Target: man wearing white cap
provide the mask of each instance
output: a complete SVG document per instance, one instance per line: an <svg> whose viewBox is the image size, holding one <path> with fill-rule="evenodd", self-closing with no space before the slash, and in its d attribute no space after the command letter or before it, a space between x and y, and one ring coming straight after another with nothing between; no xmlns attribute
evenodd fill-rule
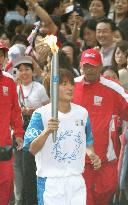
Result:
<svg viewBox="0 0 128 205"><path fill-rule="evenodd" d="M115 127L111 125L112 120L115 116L119 115L121 119L128 120L128 95L125 91L120 85L113 81L109 80L102 76L100 76L100 72L102 68L102 62L100 53L94 49L88 49L83 51L80 62L84 75L77 78L76 79L74 94L73 98L73 102L82 106L86 108L89 112L93 135L94 135L94 146L96 153L102 160L102 165L100 169L96 171L93 168L89 160L90 159L86 159L86 170L84 173L84 177L86 182L87 188L87 205L108 205L111 198L116 189L117 183L117 165L118 161L115 152L114 148L114 144L111 137L111 131L115 129Z"/></svg>

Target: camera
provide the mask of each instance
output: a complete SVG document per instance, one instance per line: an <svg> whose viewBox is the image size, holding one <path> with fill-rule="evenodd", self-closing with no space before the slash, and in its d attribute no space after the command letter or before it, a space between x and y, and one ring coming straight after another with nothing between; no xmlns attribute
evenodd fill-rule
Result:
<svg viewBox="0 0 128 205"><path fill-rule="evenodd" d="M17 68L13 68L12 70L12 74L14 81L16 81L18 77L18 69Z"/></svg>
<svg viewBox="0 0 128 205"><path fill-rule="evenodd" d="M79 16L83 16L83 12L81 7L80 4L76 4L74 8L74 12L75 10Z"/></svg>

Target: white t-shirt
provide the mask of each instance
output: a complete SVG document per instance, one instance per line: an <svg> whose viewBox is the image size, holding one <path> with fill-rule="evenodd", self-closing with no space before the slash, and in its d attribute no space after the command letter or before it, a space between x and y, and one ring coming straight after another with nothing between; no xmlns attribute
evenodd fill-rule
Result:
<svg viewBox="0 0 128 205"><path fill-rule="evenodd" d="M92 133L88 113L86 109L78 105L71 103L71 111L65 114L58 111L58 118L60 122L59 127L57 134L56 142L54 144L52 138L52 134L50 134L45 143L43 147L35 156L36 163L37 169L37 177L65 177L73 175L78 175L83 173L85 164L86 144L93 144ZM25 134L24 139L24 149L28 149L30 142L38 136L47 126L48 121L51 117L51 103L38 109L33 113L31 120Z"/></svg>
<svg viewBox="0 0 128 205"><path fill-rule="evenodd" d="M44 86L37 82L34 81L32 82L28 85L21 85L23 92L23 97L21 91L20 92L20 87L18 84L17 89L17 90L19 98L20 105L21 103L26 107L34 107L35 109L41 107L43 103L44 102L48 100L49 99L46 93L46 91L44 87Z"/></svg>

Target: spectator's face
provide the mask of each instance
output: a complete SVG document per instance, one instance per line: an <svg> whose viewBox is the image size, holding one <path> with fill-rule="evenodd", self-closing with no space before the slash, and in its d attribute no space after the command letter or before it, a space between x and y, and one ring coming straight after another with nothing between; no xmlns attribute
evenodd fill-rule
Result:
<svg viewBox="0 0 128 205"><path fill-rule="evenodd" d="M81 65L81 68L83 75L84 73L85 79L87 82L94 82L98 79L99 79L100 76L101 66L95 66L88 64L83 64L85 65Z"/></svg>
<svg viewBox="0 0 128 205"><path fill-rule="evenodd" d="M75 24L77 24L78 30L83 22L83 17L78 15L79 14L75 11L73 12L72 12L68 18L67 24L71 30L72 32L72 28L73 29Z"/></svg>
<svg viewBox="0 0 128 205"><path fill-rule="evenodd" d="M118 47L117 48L115 52L115 60L119 67L120 66L121 66L127 63L127 59L126 56L122 50Z"/></svg>
<svg viewBox="0 0 128 205"><path fill-rule="evenodd" d="M45 43L44 42L43 37L41 36L37 36L35 42L35 48L34 46L35 52L35 56L37 60L37 61L41 67L45 65L43 64L46 64L48 55L50 51L51 51L49 46Z"/></svg>
<svg viewBox="0 0 128 205"><path fill-rule="evenodd" d="M10 46L10 41L6 34L7 33L3 33L0 37L0 43L4 44L8 49Z"/></svg>
<svg viewBox="0 0 128 205"><path fill-rule="evenodd" d="M91 16L95 18L101 17L105 15L103 4L100 0L93 0L90 5L89 10Z"/></svg>
<svg viewBox="0 0 128 205"><path fill-rule="evenodd" d="M86 28L84 29L83 38L87 46L94 47L97 45L96 35L96 31L94 31L88 28Z"/></svg>
<svg viewBox="0 0 128 205"><path fill-rule="evenodd" d="M119 30L115 30L117 31L114 31L113 36L113 41L116 43L122 40L123 40L123 39Z"/></svg>
<svg viewBox="0 0 128 205"><path fill-rule="evenodd" d="M112 32L111 27L109 23L108 23L101 22L97 24L96 31L96 36L97 40L100 44L102 46L105 48L106 48L112 45L113 41L113 30Z"/></svg>
<svg viewBox="0 0 128 205"><path fill-rule="evenodd" d="M65 8L63 2L60 2L60 3L59 7L56 7L53 14L58 16L62 16L65 12Z"/></svg>
<svg viewBox="0 0 128 205"><path fill-rule="evenodd" d="M65 7L63 2L60 2L59 11L61 17L63 15L65 11Z"/></svg>
<svg viewBox="0 0 128 205"><path fill-rule="evenodd" d="M73 60L73 48L70 46L64 46L62 49L66 54L68 57L71 63L72 66Z"/></svg>
<svg viewBox="0 0 128 205"><path fill-rule="evenodd" d="M32 82L32 70L30 66L23 64L22 63L19 67L18 71L19 79L21 80L22 84L27 85Z"/></svg>
<svg viewBox="0 0 128 205"><path fill-rule="evenodd" d="M126 14L128 10L128 0L115 0L115 6L114 4L115 8L115 12L118 14Z"/></svg>

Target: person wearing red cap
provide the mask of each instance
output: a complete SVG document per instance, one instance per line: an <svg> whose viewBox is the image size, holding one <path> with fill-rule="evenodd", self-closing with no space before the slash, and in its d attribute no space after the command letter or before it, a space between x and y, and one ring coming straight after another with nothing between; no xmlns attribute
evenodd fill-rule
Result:
<svg viewBox="0 0 128 205"><path fill-rule="evenodd" d="M102 165L100 169L96 171L93 168L88 158L86 158L86 169L84 173L84 176L87 188L87 205L108 205L111 198L116 189L117 183L117 165L118 161L111 136L112 130L114 131L115 128L112 124L114 117L118 115L121 119L128 120L128 95L123 88L117 83L100 75L102 67L102 62L100 53L95 49L86 49L82 54L80 63L84 75L80 76L75 79L75 86L73 99L73 103L79 104L87 109L90 115L90 119L93 133L94 137L94 146L96 153L102 161Z"/></svg>
<svg viewBox="0 0 128 205"><path fill-rule="evenodd" d="M3 44L0 44L0 96L0 205L7 205L9 202L11 198L13 191L13 160L12 151L11 128L14 130L14 134L16 138L17 146L17 150L20 150L22 147L23 139L22 139L24 132L23 128L23 124L21 114L21 110L19 106L18 99L15 82L13 80L10 76L10 75L5 72L2 71L3 64L5 57L5 55L8 50Z"/></svg>

